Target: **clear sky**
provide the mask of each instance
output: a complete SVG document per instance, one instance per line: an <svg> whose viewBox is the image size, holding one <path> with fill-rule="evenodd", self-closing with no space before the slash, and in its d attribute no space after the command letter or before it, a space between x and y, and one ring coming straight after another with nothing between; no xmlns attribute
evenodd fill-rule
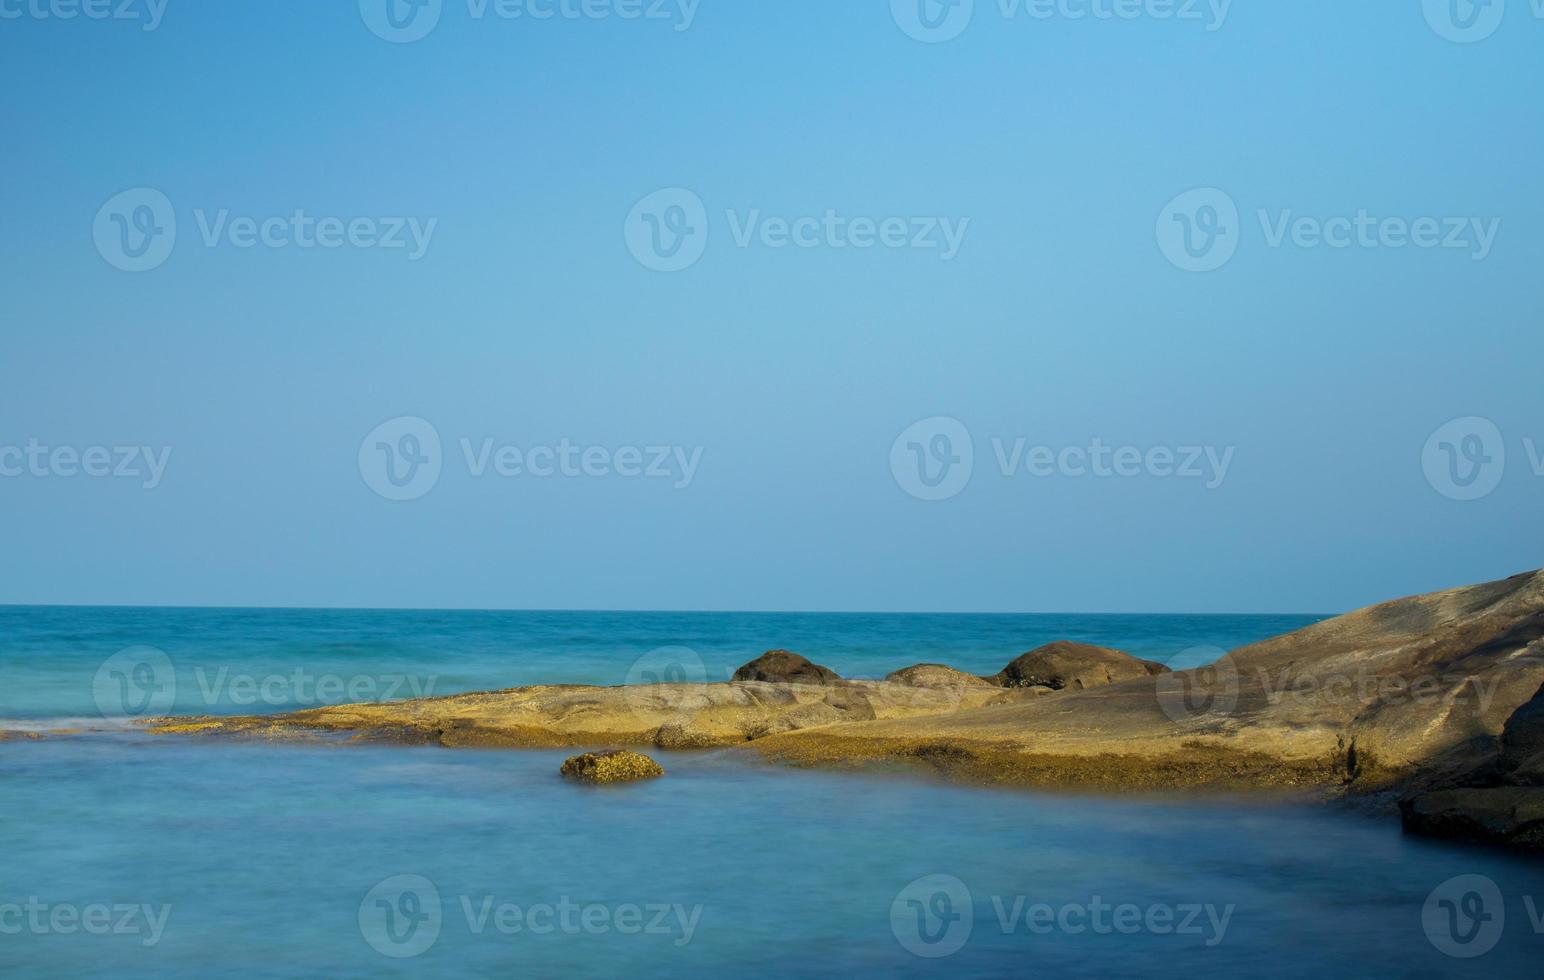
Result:
<svg viewBox="0 0 1544 980"><path fill-rule="evenodd" d="M67 0L0 0L0 269L0 505L7 518L0 602L437 607L1065 611L1329 611L1544 566L1544 487L1529 450L1544 449L1544 24L1527 0L1510 0L1499 23L1441 20L1446 3L1247 2L1164 19L1160 0L1113 18L1114 0L1067 0L1014 13L1012 0L976 0L973 10L881 0L720 0L643 2L663 17L627 19L628 0L519 6L445 0L430 30L405 4L127 2L137 20L70 18ZM425 488L384 483L373 461L431 459L422 426L423 418L441 442ZM1095 443L1141 454L1137 476L1094 474ZM584 471L546 462L595 447ZM1186 478L1173 473L1192 447L1209 448ZM164 469L115 451L145 445ZM1434 226L1449 248L1411 244ZM655 445L675 453L645 476ZM331 218L333 248L311 245Z"/></svg>

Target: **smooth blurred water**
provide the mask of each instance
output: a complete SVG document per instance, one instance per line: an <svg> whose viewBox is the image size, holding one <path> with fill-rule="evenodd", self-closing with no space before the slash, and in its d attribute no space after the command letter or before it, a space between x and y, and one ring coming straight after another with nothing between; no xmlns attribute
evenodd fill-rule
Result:
<svg viewBox="0 0 1544 980"><path fill-rule="evenodd" d="M1544 944L1529 915L1544 906L1544 863L1504 853L1404 838L1394 820L1256 801L1084 797L954 786L914 776L796 770L766 765L730 751L657 754L669 775L650 783L598 789L572 785L556 775L565 752L452 750L338 743L293 745L156 738L127 729L0 742L0 977L44 977L743 976L1538 976ZM155 645L175 661L177 700L203 707L194 669L363 677L418 670L441 676L445 691L560 679L619 683L657 646L689 645L716 676L770 645L795 647L849 675L876 675L922 659L993 671L1015 653L1063 635L1164 658L1201 646L1231 647L1310 620L1273 617L979 617L0 610L5 716L45 720L94 714L97 666L124 647ZM121 934L84 931L74 917L96 907ZM1477 894L1490 921L1444 918L1443 900L1465 914Z"/></svg>
<svg viewBox="0 0 1544 980"><path fill-rule="evenodd" d="M911 779L786 770L745 764L728 753L660 754L670 774L652 783L605 789L578 788L556 776L563 753L199 743L134 735L1 743L0 902L145 904L169 908L161 936L24 933L0 936L0 974L7 976L650 976L1013 975L1048 976L1537 976L1543 939L1529 925L1523 895L1544 902L1544 866L1488 852L1403 838L1390 822L1307 809L1095 799L952 787ZM1431 890L1464 873L1488 876L1505 896L1507 921L1500 945L1472 962L1448 958L1426 937L1421 910ZM1022 915L1007 933L997 916L1022 904L1155 906L1233 908L1221 937L1204 914L1195 934L1030 932ZM646 927L655 905L697 909L689 935L672 913L659 934L585 927L575 911L571 930L500 932L492 912L476 932L482 907L560 905L566 898L577 907L639 907ZM945 910L971 922L970 934L952 955L930 960L908 952L908 910L893 924L892 906L919 877L952 875L966 888ZM419 910L436 894L442 911L437 931L425 922L408 942L434 940L417 956L395 960L376 949L394 950L377 898L400 909L402 876L416 876Z"/></svg>

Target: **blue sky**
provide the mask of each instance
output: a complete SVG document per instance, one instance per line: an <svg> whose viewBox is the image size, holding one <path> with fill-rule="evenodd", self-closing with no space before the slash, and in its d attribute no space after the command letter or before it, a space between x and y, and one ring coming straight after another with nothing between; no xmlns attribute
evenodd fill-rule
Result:
<svg viewBox="0 0 1544 980"><path fill-rule="evenodd" d="M1241 3L1196 17L1077 17L1080 0L1007 16L999 0L979 0L959 35L935 44L908 37L904 2L714 2L626 20L616 0L591 0L607 17L508 18L469 0L446 0L431 32L406 44L377 37L357 4L167 4L158 20L60 19L47 0L6 0L0 31L3 289L0 293L0 473L11 558L0 570L0 602L584 608L1136 611L1331 611L1540 566L1544 485L1530 454L1544 444L1541 142L1544 24L1526 0L1512 0L1486 38L1455 44L1432 26L1442 4ZM399 418L424 419L442 443L433 487L413 500L386 500L369 468L380 442L401 450ZM112 243L141 216L114 196L141 187L163 194L177 227L164 262L125 272ZM171 450L159 479L85 475L68 454L5 470L25 447ZM650 229L635 208L663 189L682 189L651 220L689 219L700 258L668 273L635 254ZM1066 456L1045 476L1001 465L1014 448L1087 449L1096 443L1142 452L1141 473L1100 477ZM1217 269L1189 272L1173 247L1177 198L1193 223L1209 203L1234 207ZM968 478L947 499L924 499L891 461L956 459L963 429L974 448ZM1227 470L1185 479L1147 463L1151 449L1211 449ZM595 448L593 473L532 475L529 450ZM301 247L295 212L359 232L336 248ZM626 448L676 450L659 477L631 476ZM1454 248L1412 246L1410 228L1425 220ZM808 247L780 244L779 220L806 233ZM523 461L502 477L491 461L506 446ZM283 217L254 245L238 229ZM888 219L899 244L871 244Z"/></svg>

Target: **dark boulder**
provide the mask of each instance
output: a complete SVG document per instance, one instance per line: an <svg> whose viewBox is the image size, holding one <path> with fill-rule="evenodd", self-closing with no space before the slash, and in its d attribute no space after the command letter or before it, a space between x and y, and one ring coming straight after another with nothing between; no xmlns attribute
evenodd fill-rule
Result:
<svg viewBox="0 0 1544 980"><path fill-rule="evenodd" d="M782 649L769 651L735 671L732 680L815 685L829 685L840 679L836 673L793 652Z"/></svg>
<svg viewBox="0 0 1544 980"><path fill-rule="evenodd" d="M1080 690L1168 672L1168 668L1162 664L1137 658L1118 650L1069 641L1057 641L1022 655L1007 665L1002 672L988 679L1001 686L1013 688L1034 687Z"/></svg>

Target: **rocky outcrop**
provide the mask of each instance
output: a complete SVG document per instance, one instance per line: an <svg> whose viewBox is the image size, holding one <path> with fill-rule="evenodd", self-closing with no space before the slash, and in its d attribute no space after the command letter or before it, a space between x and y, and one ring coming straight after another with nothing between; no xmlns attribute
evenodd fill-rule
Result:
<svg viewBox="0 0 1544 980"><path fill-rule="evenodd" d="M275 716L159 720L152 731L282 738L346 736L454 746L750 746L776 761L843 766L917 764L977 782L1140 790L1182 787L1272 787L1386 803L1406 796L1411 828L1519 843L1532 839L1539 779L1539 693L1544 683L1544 571L1496 582L1383 603L1240 649L1209 666L1174 673L1117 652L1079 644L1055 644L1015 660L999 679L1039 687L921 686L900 682L845 681L796 655L777 650L742 669L733 683L615 687L550 686L385 704L338 706ZM942 676L931 666L910 676Z"/></svg>
<svg viewBox="0 0 1544 980"><path fill-rule="evenodd" d="M790 732L816 726L945 714L986 704L1008 692L988 686L962 691L928 689L870 681L842 681L829 686L748 681L712 684L667 684L601 688L570 685L536 687L388 703L333 706L277 715L159 719L146 723L156 733L266 738L328 738L344 735L359 739L459 747L551 747L629 745L679 749L733 746L770 734Z"/></svg>
<svg viewBox="0 0 1544 980"><path fill-rule="evenodd" d="M1506 722L1499 739L1499 754L1492 765L1478 764L1467 773L1467 781L1473 785L1414 794L1401 801L1400 808L1405 828L1413 833L1544 850L1544 687L1515 711Z"/></svg>
<svg viewBox="0 0 1544 980"><path fill-rule="evenodd" d="M1497 787L1446 790L1428 793L1403 801L1400 807L1404 827L1407 831L1429 836L1483 843L1498 844L1534 850L1544 850L1544 788L1502 786Z"/></svg>
<svg viewBox="0 0 1544 980"><path fill-rule="evenodd" d="M1003 687L1045 687L1054 690L1081 690L1166 672L1168 668L1162 664L1137 658L1118 650L1070 641L1056 641L1019 656L990 680Z"/></svg>
<svg viewBox="0 0 1544 980"><path fill-rule="evenodd" d="M1094 785L1110 788L1207 785L1281 785L1389 801L1408 791L1468 787L1497 765L1501 732L1509 719L1544 684L1544 573L1532 573L1497 582L1383 603L1240 649L1207 668L1150 675L1008 704L965 707L951 714L837 725L775 736L754 744L771 757L812 763L881 757L927 750L934 758L975 759L962 767L971 778L1040 785Z"/></svg>
<svg viewBox="0 0 1544 980"><path fill-rule="evenodd" d="M660 777L666 772L653 758L624 749L577 755L566 760L560 770L562 776L590 783L609 783L635 781Z"/></svg>
<svg viewBox="0 0 1544 980"><path fill-rule="evenodd" d="M1522 785L1544 786L1544 686L1507 720L1501 739L1501 768L1504 779Z"/></svg>
<svg viewBox="0 0 1544 980"><path fill-rule="evenodd" d="M984 678L943 665L935 664L919 664L893 672L885 677L885 681L909 686L938 689L951 689L963 687L988 688L994 686L992 682Z"/></svg>
<svg viewBox="0 0 1544 980"><path fill-rule="evenodd" d="M841 680L836 673L827 668L813 663L800 655L787 650L778 649L769 651L736 670L733 676L734 681L753 681L790 684L810 684L825 685Z"/></svg>

